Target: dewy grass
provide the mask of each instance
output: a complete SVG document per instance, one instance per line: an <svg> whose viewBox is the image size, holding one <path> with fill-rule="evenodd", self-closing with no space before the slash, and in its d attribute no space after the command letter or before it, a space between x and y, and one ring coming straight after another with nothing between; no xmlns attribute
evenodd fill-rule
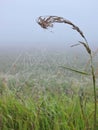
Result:
<svg viewBox="0 0 98 130"><path fill-rule="evenodd" d="M11 95L2 95L0 98L0 129L3 130L46 130L67 130L65 129L72 130L87 130L85 126L85 120L83 120L80 107L79 100L78 96L75 96L74 99L68 98L62 91L62 94L60 96L57 94L52 95L51 92L46 92L46 94L45 95L41 95L40 98L39 98L35 100L31 98L28 95L28 98L24 99L24 97L21 97L21 99L16 98L16 97L17 96L12 93L9 94ZM93 119L91 114L93 110L92 105L93 107L92 102L88 102L87 105L88 110L87 108L86 118L89 119L88 121L90 125L89 124L89 128L92 130L93 129L92 125Z"/></svg>
<svg viewBox="0 0 98 130"><path fill-rule="evenodd" d="M56 23L64 23L72 26L72 29L76 30L81 36L84 40L84 42L79 41L80 45L83 45L89 55L90 59L90 62L91 72L93 84L94 96L94 105L95 103L94 108L94 128L92 129L97 130L96 125L96 120L97 116L96 118L97 111L97 107L96 94L96 81L93 63L92 53L91 49L88 44L87 40L83 33L78 26L77 26L70 21L66 19L62 18L64 17L52 16L48 16L42 17L41 15L38 19L37 23L43 28L46 29L49 27L53 27L53 24ZM79 73L81 73L80 71Z"/></svg>

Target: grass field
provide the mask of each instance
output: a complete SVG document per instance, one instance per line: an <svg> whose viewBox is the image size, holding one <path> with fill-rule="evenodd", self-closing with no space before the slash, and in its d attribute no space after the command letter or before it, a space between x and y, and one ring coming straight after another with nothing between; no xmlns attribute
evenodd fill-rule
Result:
<svg viewBox="0 0 98 130"><path fill-rule="evenodd" d="M94 111L94 99L92 83L91 76L86 76L69 71L64 69L59 66L65 66L65 65L89 72L90 68L86 61L90 61L84 52L86 52L80 48L81 52L74 49L73 48L70 54L68 49L66 53L66 48L33 48L26 50L22 50L17 48L16 51L12 48L8 50L4 48L0 53L0 130L93 130L94 119L93 115ZM97 94L98 95L98 86L97 70L98 60L97 62L98 54L94 58L94 64L96 72ZM98 126L98 108L97 110L97 128ZM97 101L98 97L97 95Z"/></svg>

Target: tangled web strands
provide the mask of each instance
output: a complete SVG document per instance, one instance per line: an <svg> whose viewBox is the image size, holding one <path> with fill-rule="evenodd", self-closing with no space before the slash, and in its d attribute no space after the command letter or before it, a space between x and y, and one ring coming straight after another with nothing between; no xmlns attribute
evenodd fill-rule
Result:
<svg viewBox="0 0 98 130"><path fill-rule="evenodd" d="M72 26L72 29L76 30L82 37L85 41L87 43L79 42L79 43L83 45L89 54L91 54L91 50L90 49L87 41L86 38L83 33L78 26L77 26L70 21L66 19L62 18L64 17L52 16L44 16L46 17L40 16L37 21L37 22L42 28L47 29L49 27L53 27L53 23L64 23Z"/></svg>

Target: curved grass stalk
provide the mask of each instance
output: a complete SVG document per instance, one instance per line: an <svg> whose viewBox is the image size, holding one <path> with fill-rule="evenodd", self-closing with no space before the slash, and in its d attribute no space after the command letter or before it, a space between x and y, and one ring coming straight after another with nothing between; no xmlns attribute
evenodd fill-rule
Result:
<svg viewBox="0 0 98 130"><path fill-rule="evenodd" d="M94 68L93 63L92 52L89 46L86 38L83 33L78 26L77 26L70 21L66 19L62 18L64 17L52 16L44 16L46 17L40 16L37 21L37 22L42 28L47 29L49 27L53 27L53 24L56 23L64 23L69 25L72 26L72 29L76 30L81 36L84 40L86 42L83 42L79 41L80 44L83 45L89 55L90 59L90 62L91 72L93 84L94 96L94 130L97 130L96 125L96 120L97 116L96 118L97 112L96 114L97 110L97 107L96 98L97 100L96 95L96 80ZM72 68L66 68L73 71L77 71L72 69L70 69ZM81 73L80 71L79 73Z"/></svg>

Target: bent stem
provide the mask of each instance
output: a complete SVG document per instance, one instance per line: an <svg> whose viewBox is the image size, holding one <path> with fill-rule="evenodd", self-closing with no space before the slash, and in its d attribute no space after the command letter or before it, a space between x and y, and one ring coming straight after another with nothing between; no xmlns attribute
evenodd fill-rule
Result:
<svg viewBox="0 0 98 130"><path fill-rule="evenodd" d="M96 116L97 112L96 114L97 110L96 112L97 108L97 105L96 98L97 100L96 95L96 82L95 78L96 80L95 73L93 63L92 52L89 46L86 38L83 33L78 26L77 26L70 21L66 19L62 18L64 17L52 16L44 16L46 17L40 16L37 21L38 24L44 29L48 29L48 27L53 27L53 23L62 23L67 24L73 27L72 28L72 29L77 31L81 36L84 40L86 42L83 42L79 41L79 44L77 44L78 45L83 45L89 55L90 59L90 62L91 72L93 84L94 96L94 127L93 125L94 129L95 130L97 130L96 125ZM71 69L67 67L65 67L66 70L66 68L73 71L74 71L78 73L78 72L81 73L81 72ZM72 46L72 47L76 46L77 45L76 44Z"/></svg>

